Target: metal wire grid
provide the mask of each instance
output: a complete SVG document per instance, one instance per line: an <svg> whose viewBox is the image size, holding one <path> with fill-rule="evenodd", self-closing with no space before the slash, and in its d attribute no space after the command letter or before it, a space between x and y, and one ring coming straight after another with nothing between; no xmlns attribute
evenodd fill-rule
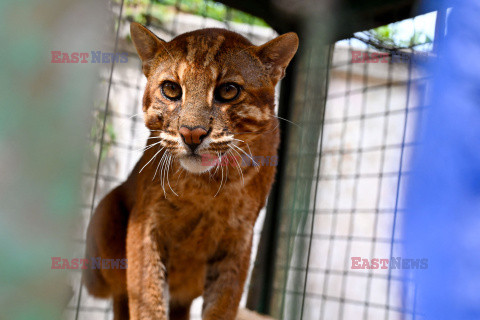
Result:
<svg viewBox="0 0 480 320"><path fill-rule="evenodd" d="M397 290L405 279L404 275L390 270L387 275L374 269L366 272L348 270L348 261L339 267L333 262L337 252L344 252L344 263L352 252L358 252L356 246L363 243L370 246L362 257L373 257L382 248L386 248L379 257L389 257L400 251L400 240L396 231L401 220L402 208L398 207L401 196L401 186L407 174L405 162L406 154L414 144L407 136L416 115L421 113L424 104L412 105L410 96L411 86L414 82L424 82L425 78L413 79L410 64L406 79L395 79L395 65L389 62L384 83L371 83L370 72L379 65L369 64L362 65L361 82L353 80L358 77L358 65L350 64L349 55L341 61L335 61L337 55L334 50L334 63L329 66L330 78L337 72L345 74L344 87L336 91L331 83L328 93L321 138L317 151L305 150L289 155L293 157L311 157L315 160L316 175L287 176L286 179L302 179L307 183L313 183L313 193L301 196L313 197L313 207L294 214L306 215L306 219L299 229L287 229L280 232L279 237L293 239L294 243L304 242L302 254L294 247L287 246L288 252L277 262L276 269L286 271L282 275L283 281L277 282L272 311L283 319L296 319L291 310L291 304L301 305L300 319L351 319L353 310L356 319L360 313L363 319L395 319L397 315L417 319L414 301L409 294L407 303L401 306L398 293L392 298L392 291ZM102 74L100 81L103 93L107 92L107 101L94 109L101 121L96 123L97 129L90 138L95 148L97 167L85 169L85 203L82 207L84 220L78 236L78 256L83 255L84 241L84 231L93 208L101 197L124 179L138 158L147 134L143 127L143 120L135 116L141 111L141 99L145 80L139 71L132 77L118 66L111 65L110 73ZM80 278L76 273L73 281L75 295L67 309L67 317L73 319L111 319L111 304L93 299L79 286ZM370 179L376 179L376 205L362 208L357 205L362 190L370 190L361 185ZM363 145L369 121L381 120L383 124L377 133L381 132L381 141L372 145ZM176 1L175 6L176 14L168 26L163 25L160 30L170 36L186 31L179 27L178 15L181 1ZM390 121L394 116L405 119L401 136L394 139L389 139ZM315 90L315 85L307 75L315 69L310 65L299 69L299 74L305 76L304 82L306 96ZM384 91L385 99L379 110L370 110L372 105L366 97L376 91ZM120 111L109 106L117 96L120 100L125 90L136 98L128 100L127 107ZM118 137L108 136L108 126L117 122L128 128L128 134ZM349 295L356 279L362 279L365 296L361 299ZM366 235L356 233L356 226L367 216L370 221L362 224L373 226L373 233ZM339 145L330 147L329 127L340 127ZM404 91L407 95L402 107L392 104L393 91ZM122 16L123 1L117 8L118 15L116 44L119 31L127 24ZM378 159L378 170L364 170L365 163L374 163L366 158L375 154ZM324 205L329 183L333 184L334 196L330 207ZM342 204L346 202L345 189L349 184L354 191L350 196L352 206L348 208ZM352 123L358 123L359 127L355 135L357 143L352 145L350 135ZM385 193L382 187L391 179L396 180L397 187ZM129 61L139 70L141 65L135 53L129 52ZM393 207L384 206L381 201L394 193L395 203ZM398 157L397 168L386 168L387 159ZM318 126L319 122L299 122L301 127ZM325 265L316 264L316 256L326 256ZM346 157L355 158L353 167L349 172ZM379 289L386 294L383 300L373 297ZM253 29L248 28L243 33L248 37L254 37ZM339 295L332 289L338 281L341 285ZM359 107L354 104L357 95L363 97ZM201 27L206 27L210 22L204 15ZM225 15L226 22L232 13L228 8ZM347 230L342 233L339 227L347 225ZM353 48L350 41L348 48L349 54ZM391 222L386 234L384 226ZM275 300L282 302L275 309ZM292 273L299 273L301 277L293 277ZM223 25L227 28L231 25L227 22ZM320 226L329 226L327 231ZM255 232L258 238L259 227Z"/></svg>
<svg viewBox="0 0 480 320"><path fill-rule="evenodd" d="M128 52L128 64L114 63L100 70L98 82L99 90L92 111L94 117L92 130L89 137L91 144L91 152L87 157L84 171L83 202L80 206L81 214L78 231L74 236L76 249L72 257L83 257L85 245L85 231L90 217L99 201L113 188L124 181L141 155L148 133L145 127L141 113L143 92L146 81L141 71L141 62L128 42L127 37L130 17L125 18L125 8L129 0L110 3L115 16L115 30L111 30L115 37L112 52ZM229 7L225 8L222 22L207 18L206 13L210 5L218 6L214 1L205 1L200 20L192 16L182 16L181 22L179 16L189 14L188 7L180 0L174 1L151 1L142 16L146 17L146 25L153 28L163 39L168 40L184 32L205 27L223 27L241 33L255 43L260 43L274 38L276 34L272 29L259 28L252 25L236 23L231 21L237 12ZM113 319L111 301L92 298L81 284L81 273L75 270L71 278L71 284L74 290L74 294L65 312L66 319ZM167 21L155 20L155 7L159 5L173 12L173 17ZM192 309L192 319L200 319L201 301L196 301ZM261 214L255 229L254 244L258 242L259 235L263 219ZM250 17L247 23L251 23L258 18ZM184 23L185 18L190 22ZM198 14L198 11L189 13Z"/></svg>
<svg viewBox="0 0 480 320"><path fill-rule="evenodd" d="M313 83L312 73L321 73L325 65L329 70L325 110L317 109L322 118L321 122L311 123L312 114L297 118L299 129L296 138L300 137L298 147L290 148L286 159L298 170L287 170L284 194L287 199L282 207L273 290L270 311L277 319L422 319L415 305L415 289L407 271L392 269L351 270L351 257L374 258L425 258L423 257L403 257L400 231L404 210L402 206L403 187L408 176L408 159L416 143L413 138L415 124L419 123L426 104L422 95L427 87L428 75L414 67L411 60L403 64L389 62L388 64L373 63L355 64L351 62L352 50L368 50L349 40L338 42L333 49L333 62L315 66L311 57L305 59L297 72L297 90L304 90L293 103L293 109L302 104L319 104L311 98L311 89L321 91L322 82ZM302 138L316 126L323 127L316 150L306 150ZM297 169L309 160L315 162L314 170L306 173ZM299 198L307 196L311 200L307 206ZM324 56L316 55L314 59L322 61Z"/></svg>

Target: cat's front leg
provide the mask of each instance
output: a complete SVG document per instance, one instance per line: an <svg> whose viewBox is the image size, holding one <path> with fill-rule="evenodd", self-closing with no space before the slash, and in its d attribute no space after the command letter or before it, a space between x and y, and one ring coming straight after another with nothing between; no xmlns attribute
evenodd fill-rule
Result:
<svg viewBox="0 0 480 320"><path fill-rule="evenodd" d="M251 248L251 236L247 239L239 239L225 247L229 250L219 254L216 258L211 261L207 267L206 281L205 285L203 311L202 320L234 320L236 317L240 300L243 292L244 285L248 272Z"/></svg>
<svg viewBox="0 0 480 320"><path fill-rule="evenodd" d="M127 237L127 257L128 261L127 276L127 285L130 316L130 320L167 320L167 316L166 307L163 290L165 281L165 268L161 260L155 224L145 215L134 213L130 218L128 226Z"/></svg>

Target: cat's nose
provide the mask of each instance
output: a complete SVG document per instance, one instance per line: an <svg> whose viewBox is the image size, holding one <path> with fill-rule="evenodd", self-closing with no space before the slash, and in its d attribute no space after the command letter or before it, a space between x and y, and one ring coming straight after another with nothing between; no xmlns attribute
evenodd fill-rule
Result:
<svg viewBox="0 0 480 320"><path fill-rule="evenodd" d="M201 144L204 139L208 134L207 130L204 128L199 126L194 128L191 128L186 126L182 126L179 130L179 132L185 142L193 152L194 152L197 147Z"/></svg>

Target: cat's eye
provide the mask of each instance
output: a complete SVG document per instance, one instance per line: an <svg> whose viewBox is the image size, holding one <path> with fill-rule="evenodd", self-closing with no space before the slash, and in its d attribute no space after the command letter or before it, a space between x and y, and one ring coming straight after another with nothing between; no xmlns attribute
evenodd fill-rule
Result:
<svg viewBox="0 0 480 320"><path fill-rule="evenodd" d="M171 81L166 81L161 84L161 89L162 93L167 99L175 101L180 99L182 95L182 90L179 84L176 83Z"/></svg>
<svg viewBox="0 0 480 320"><path fill-rule="evenodd" d="M219 86L215 91L215 99L218 101L222 102L226 102L231 101L238 97L238 96L240 92L240 88L237 84L231 83L227 83Z"/></svg>

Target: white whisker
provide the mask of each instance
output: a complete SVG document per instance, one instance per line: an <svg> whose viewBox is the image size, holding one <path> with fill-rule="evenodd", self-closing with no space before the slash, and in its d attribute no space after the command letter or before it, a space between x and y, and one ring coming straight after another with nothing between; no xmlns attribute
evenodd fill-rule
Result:
<svg viewBox="0 0 480 320"><path fill-rule="evenodd" d="M228 132L231 134L235 135L252 134L262 134L269 133L274 131L278 128L280 124L278 123L273 129L265 131L253 131L235 132Z"/></svg>
<svg viewBox="0 0 480 320"><path fill-rule="evenodd" d="M252 156L248 154L241 148L240 147L233 144L231 145L236 148L245 154L245 155L251 159L254 164L257 171L259 171L259 167L258 169L259 164L254 160Z"/></svg>
<svg viewBox="0 0 480 320"><path fill-rule="evenodd" d="M187 171L181 166L180 165L176 172L177 173L180 171L178 170L182 170L177 176L176 186L178 186L178 182L182 174L183 174Z"/></svg>
<svg viewBox="0 0 480 320"><path fill-rule="evenodd" d="M173 158L169 153L168 160L167 177L167 182L170 189L178 198L178 195L172 188L169 181L169 170L172 162L172 158Z"/></svg>
<svg viewBox="0 0 480 320"><path fill-rule="evenodd" d="M235 157L231 151L229 151L232 156L235 160L237 164L237 168L239 173L240 173L242 180L242 184L244 187L245 183L244 185L244 180L243 171L241 169L240 165L238 161ZM232 148L234 147L229 146L230 149L238 153L239 152L234 149ZM241 158L240 154L239 155Z"/></svg>
<svg viewBox="0 0 480 320"><path fill-rule="evenodd" d="M164 171L167 157L166 156L166 152L162 158L161 171L160 169L161 174L160 179L161 177L161 185L164 192L164 197L167 198L166 191L164 185L165 172Z"/></svg>
<svg viewBox="0 0 480 320"><path fill-rule="evenodd" d="M217 161L215 165L215 168L214 175L217 173L219 168L221 164ZM218 156L218 153L217 154Z"/></svg>
<svg viewBox="0 0 480 320"><path fill-rule="evenodd" d="M135 151L144 151L148 150L161 143L163 141L158 141L160 142L156 142L150 145L148 145L142 148L134 150Z"/></svg>
<svg viewBox="0 0 480 320"><path fill-rule="evenodd" d="M165 154L167 152L165 152L161 159L159 161L155 171L154 175L152 179L153 182L155 178L159 167L162 159Z"/></svg>
<svg viewBox="0 0 480 320"><path fill-rule="evenodd" d="M143 112L139 113L138 113L131 115L133 116L128 117L128 119L132 119L132 118L136 117L141 114L143 115Z"/></svg>
<svg viewBox="0 0 480 320"><path fill-rule="evenodd" d="M154 139L161 139L161 137L157 136L153 137L151 137L145 138L143 137L133 138L132 141L142 141Z"/></svg>
<svg viewBox="0 0 480 320"><path fill-rule="evenodd" d="M220 191L223 184L223 179L224 175L223 170L223 166L221 167L222 177L221 181L218 191L217 189L217 193L213 196L216 197ZM219 166L221 166L221 158L218 152L217 151L217 155L219 159Z"/></svg>
<svg viewBox="0 0 480 320"><path fill-rule="evenodd" d="M154 159L155 159L158 154L165 148L163 147L156 153L155 154L144 166L143 166L139 172L140 174L146 166Z"/></svg>
<svg viewBox="0 0 480 320"><path fill-rule="evenodd" d="M257 167L257 172L258 170L258 163L255 162L252 157L253 157L251 150L248 143L247 143L243 140L239 139L235 139L234 137L234 140L242 142L245 144L246 144L247 147L249 151L251 157L250 157ZM241 149L242 150L240 147L236 146L236 147Z"/></svg>
<svg viewBox="0 0 480 320"><path fill-rule="evenodd" d="M246 144L247 147L249 151L250 155L251 155L253 156L250 148L248 143L247 143L243 140L234 138L234 140L241 142L244 142L242 143Z"/></svg>
<svg viewBox="0 0 480 320"><path fill-rule="evenodd" d="M297 126L298 128L302 128L299 125L290 120L274 115L271 115L274 117L278 119L283 120L287 122L292 124L293 125Z"/></svg>
<svg viewBox="0 0 480 320"><path fill-rule="evenodd" d="M228 167L228 163L227 162L226 169L226 177L224 185L226 185L226 184L228 181L228 175L229 171Z"/></svg>

